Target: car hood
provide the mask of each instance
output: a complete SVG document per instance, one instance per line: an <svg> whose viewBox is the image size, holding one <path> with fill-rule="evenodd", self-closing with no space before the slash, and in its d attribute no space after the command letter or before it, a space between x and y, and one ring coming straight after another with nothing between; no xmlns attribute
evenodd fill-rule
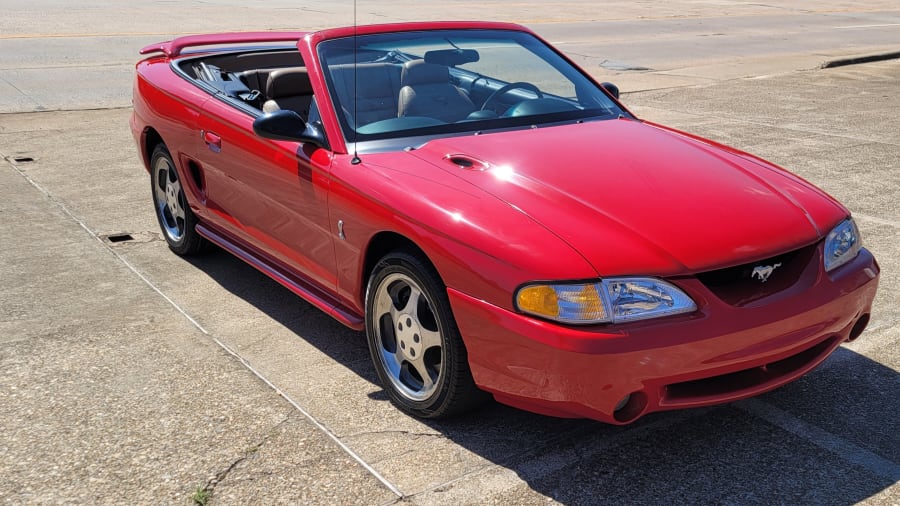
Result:
<svg viewBox="0 0 900 506"><path fill-rule="evenodd" d="M577 250L602 275L628 274L671 275L703 271L763 259L816 241L848 213L838 203L805 181L763 161L688 136L634 120L622 119L434 140L409 153L457 176L531 217Z"/></svg>

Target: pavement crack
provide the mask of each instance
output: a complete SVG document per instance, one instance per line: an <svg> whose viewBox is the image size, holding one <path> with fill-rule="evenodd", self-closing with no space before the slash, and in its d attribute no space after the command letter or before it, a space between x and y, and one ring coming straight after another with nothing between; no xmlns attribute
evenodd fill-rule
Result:
<svg viewBox="0 0 900 506"><path fill-rule="evenodd" d="M376 431L362 431L343 436L343 438L347 439L373 435L403 435L428 437L446 438L446 435L436 432L423 432L400 430L378 430Z"/></svg>
<svg viewBox="0 0 900 506"><path fill-rule="evenodd" d="M24 97L35 104L35 110L42 111L46 108L38 101L33 97L24 91L8 80L0 76L0 81L1 81L9 86Z"/></svg>
<svg viewBox="0 0 900 506"><path fill-rule="evenodd" d="M210 498L214 495L216 487L224 481L232 471L249 458L257 454L262 447L272 438L281 427L290 421L291 417L289 415L269 429L258 443L252 445L242 452L242 454L231 462L226 468L207 479L206 484L201 488Z"/></svg>

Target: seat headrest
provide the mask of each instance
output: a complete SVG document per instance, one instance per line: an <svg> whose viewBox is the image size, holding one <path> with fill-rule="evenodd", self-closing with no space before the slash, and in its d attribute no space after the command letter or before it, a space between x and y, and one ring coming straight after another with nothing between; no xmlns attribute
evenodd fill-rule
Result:
<svg viewBox="0 0 900 506"><path fill-rule="evenodd" d="M404 64L401 76L401 86L408 86L426 84L449 83L449 68L443 65L428 63L423 60L414 60Z"/></svg>
<svg viewBox="0 0 900 506"><path fill-rule="evenodd" d="M312 90L311 83L306 69L281 69L273 71L269 74L266 87L266 98L271 99L302 95L312 95Z"/></svg>

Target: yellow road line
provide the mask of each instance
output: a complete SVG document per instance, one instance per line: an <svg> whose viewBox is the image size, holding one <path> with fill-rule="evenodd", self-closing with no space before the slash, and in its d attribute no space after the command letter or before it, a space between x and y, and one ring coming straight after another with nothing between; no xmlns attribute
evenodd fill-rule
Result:
<svg viewBox="0 0 900 506"><path fill-rule="evenodd" d="M631 17L591 19L579 18L568 18L554 19L550 18L536 19L524 19L512 20L511 22L522 24L552 24L635 21L685 20L692 19L713 19L735 17L727 15L674 15L661 16ZM0 40L22 39L57 38L80 38L149 36L172 37L192 34L183 32L123 32L119 33L51 33L47 34L37 33L16 34L0 35ZM806 15L813 14L856 13L884 12L884 9L836 9L830 10L806 11L800 14ZM764 17L778 15L786 15L785 10L764 13L758 12L739 13L737 17ZM517 5L527 6L529 3L522 3ZM492 5L482 5L481 7L488 8Z"/></svg>
<svg viewBox="0 0 900 506"><path fill-rule="evenodd" d="M22 34L0 35L0 40L9 39L28 39L51 38L84 38L107 37L151 36L175 36L186 35L182 32L169 33L151 32L137 32L135 33L73 33L69 34L65 33L41 34Z"/></svg>

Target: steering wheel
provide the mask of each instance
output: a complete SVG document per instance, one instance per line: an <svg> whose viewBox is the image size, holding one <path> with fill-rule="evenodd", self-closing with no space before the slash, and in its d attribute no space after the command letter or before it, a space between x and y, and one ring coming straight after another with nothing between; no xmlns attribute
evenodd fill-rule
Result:
<svg viewBox="0 0 900 506"><path fill-rule="evenodd" d="M503 86L490 94L483 104L480 110L488 110L490 105L500 97L514 89L522 89L530 91L536 94L538 98L543 98L543 93L533 84L526 82L514 82Z"/></svg>

